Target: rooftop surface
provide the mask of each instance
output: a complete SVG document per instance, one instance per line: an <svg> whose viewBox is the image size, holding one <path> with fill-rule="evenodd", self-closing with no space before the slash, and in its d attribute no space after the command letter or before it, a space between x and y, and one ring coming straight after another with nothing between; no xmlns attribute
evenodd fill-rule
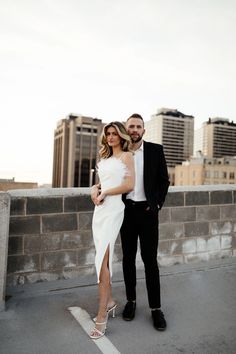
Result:
<svg viewBox="0 0 236 354"><path fill-rule="evenodd" d="M113 354L155 354L161 353L170 354L184 353L189 354L232 354L236 352L236 284L235 280L236 270L236 257L228 259L195 264L161 268L162 300L162 308L168 324L166 332L158 332L153 328L148 307L144 275L142 270L138 273L136 318L130 322L123 321L121 313L125 302L125 295L122 274L116 273L113 280L113 295L118 304L117 317L109 319L106 336L96 341L91 340L86 333L93 325L91 318L96 314L98 299L96 280L94 276L89 276L71 280L64 280L40 283L8 288L7 293L8 299L5 312L0 313L0 354L7 354L78 354L96 354L100 353Z"/></svg>

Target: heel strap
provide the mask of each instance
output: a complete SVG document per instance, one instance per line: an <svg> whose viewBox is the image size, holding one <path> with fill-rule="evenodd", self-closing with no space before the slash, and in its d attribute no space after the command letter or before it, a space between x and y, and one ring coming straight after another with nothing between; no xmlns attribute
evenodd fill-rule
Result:
<svg viewBox="0 0 236 354"><path fill-rule="evenodd" d="M108 322L95 322L96 325L103 325L107 323Z"/></svg>
<svg viewBox="0 0 236 354"><path fill-rule="evenodd" d="M101 336L105 334L105 331L101 331L96 328L96 327L93 329L94 330L92 331L97 333Z"/></svg>
<svg viewBox="0 0 236 354"><path fill-rule="evenodd" d="M112 307L108 308L107 311L108 313L115 309L117 306L116 302L113 306L112 304Z"/></svg>

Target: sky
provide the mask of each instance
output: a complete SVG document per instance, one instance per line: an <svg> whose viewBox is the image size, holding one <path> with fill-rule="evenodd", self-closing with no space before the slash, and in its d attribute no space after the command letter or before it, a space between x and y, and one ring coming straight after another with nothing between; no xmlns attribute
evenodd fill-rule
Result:
<svg viewBox="0 0 236 354"><path fill-rule="evenodd" d="M146 122L159 109L163 107L175 109L195 117L195 129L210 117L224 117L236 122L236 0L57 0L0 0L0 178L13 178L17 181L36 182L40 184L51 183L52 177L53 149L54 131L58 121L72 113L99 118L106 122L114 120L124 120L134 112L141 114Z"/></svg>

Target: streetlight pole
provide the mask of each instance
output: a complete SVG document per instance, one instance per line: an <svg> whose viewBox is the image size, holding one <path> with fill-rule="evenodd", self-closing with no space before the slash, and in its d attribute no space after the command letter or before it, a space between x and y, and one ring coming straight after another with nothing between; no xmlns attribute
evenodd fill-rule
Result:
<svg viewBox="0 0 236 354"><path fill-rule="evenodd" d="M93 179L94 169L90 169L90 173L89 186L91 187L93 183Z"/></svg>

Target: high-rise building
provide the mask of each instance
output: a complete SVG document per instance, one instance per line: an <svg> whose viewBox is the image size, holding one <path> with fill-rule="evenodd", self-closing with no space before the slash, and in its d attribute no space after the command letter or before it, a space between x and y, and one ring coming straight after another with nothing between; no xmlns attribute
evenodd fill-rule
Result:
<svg viewBox="0 0 236 354"><path fill-rule="evenodd" d="M197 151L201 151L204 156L218 158L224 156L236 156L236 123L231 122L227 119L223 118L219 118L211 118L206 122L203 123L202 127L196 130L194 134L194 155Z"/></svg>
<svg viewBox="0 0 236 354"><path fill-rule="evenodd" d="M99 145L99 141L103 126L102 120L95 118L87 117L80 115L71 114L65 119L63 119L58 122L54 134L54 145L53 168L53 174L52 187L87 187L94 183L95 179L95 170Z"/></svg>
<svg viewBox="0 0 236 354"><path fill-rule="evenodd" d="M158 110L156 114L152 115L150 121L145 122L145 127L146 131L145 136L145 140L156 143L162 144L163 146L167 163L170 181L171 185L174 185L174 167L189 158L193 153L193 145L194 123L194 117L190 115L186 115L182 113L175 109L161 108L163 109Z"/></svg>

